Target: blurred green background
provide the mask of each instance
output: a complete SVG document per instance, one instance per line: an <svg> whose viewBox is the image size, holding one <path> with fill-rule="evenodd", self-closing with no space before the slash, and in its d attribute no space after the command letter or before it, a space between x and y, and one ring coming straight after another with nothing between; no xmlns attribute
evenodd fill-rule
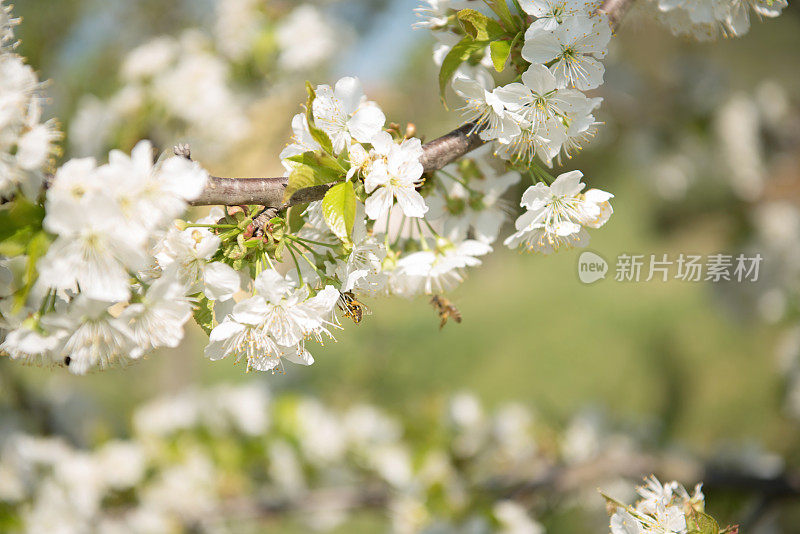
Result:
<svg viewBox="0 0 800 534"><path fill-rule="evenodd" d="M568 251L549 257L516 254L499 246L451 297L463 313L464 321L439 330L436 314L424 299L370 301L371 315L358 327L346 324L336 343L312 350L318 363L309 368L287 367L287 374L257 376L274 390L310 393L336 405L364 400L403 414L432 411L449 393L472 390L490 406L512 399L531 405L544 420L560 427L577 410L591 405L605 411L612 420L635 426L655 426L659 442L676 444L703 457L712 457L721 446L754 444L787 457L789 465L800 463L800 426L784 412L784 381L774 352L781 326L745 319L721 299L712 284L674 281L621 283L610 277L591 286L582 285L576 274L578 251ZM697 118L704 94L752 93L764 79L780 83L791 98L800 94L800 11L793 3L778 20L756 23L745 38L704 45L686 42L645 21L630 20L621 30L610 56L600 120L605 122L595 143L564 167L581 169L590 185L615 192L615 215L603 229L593 232L590 248L614 264L618 254L734 253L743 236L738 233L741 207L721 185L711 180L681 202L667 202L654 193L647 176L652 167L632 153L630 140L644 125L655 133L656 152L674 146L680 137L709 127ZM205 11L188 12L177 2L120 2L24 0L15 9L23 18L20 50L51 84L52 110L67 123L79 95L88 91L103 96L116 87L115 72L123 52L150 37L209 20ZM430 140L458 124L458 114L445 112L438 101L427 33L411 31L410 0L380 3L365 1L332 6L354 22L360 39L341 54L322 83L341 73L364 77L368 95L381 104L390 120L413 123ZM203 333L195 327L181 349L159 352L130 367L82 377L0 361L0 373L31 388L57 395L79 392L84 397L84 434L95 438L127 432L129 411L140 401L191 385L253 379L229 361L212 363L202 358ZM268 175L279 171L278 152L289 135L289 119L302 101L302 86L298 82L295 102L269 102L253 109L267 124L225 161L204 161L212 172L227 175ZM365 54L382 35L396 46Z"/></svg>

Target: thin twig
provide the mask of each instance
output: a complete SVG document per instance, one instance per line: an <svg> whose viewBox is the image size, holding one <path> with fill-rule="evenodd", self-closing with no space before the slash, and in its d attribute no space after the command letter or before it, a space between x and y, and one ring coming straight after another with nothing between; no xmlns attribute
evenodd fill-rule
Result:
<svg viewBox="0 0 800 534"><path fill-rule="evenodd" d="M199 198L192 202L193 205L260 205L278 208L284 208L322 199L329 188L325 185L302 189L293 194L291 198L285 202L284 193L288 183L288 177L264 178L233 178L211 177L208 185ZM447 134L424 145L421 162L426 173L440 169L484 144L477 133L469 135L475 126L467 124Z"/></svg>

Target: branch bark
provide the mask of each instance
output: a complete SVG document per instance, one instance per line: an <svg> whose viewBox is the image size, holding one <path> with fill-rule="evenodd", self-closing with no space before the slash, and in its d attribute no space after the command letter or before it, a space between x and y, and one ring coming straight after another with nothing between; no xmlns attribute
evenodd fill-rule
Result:
<svg viewBox="0 0 800 534"><path fill-rule="evenodd" d="M191 203L195 205L262 205L268 208L276 208L281 209L295 205L322 199L330 186L318 186L301 190L295 193L288 203L284 201L284 192L288 183L288 177L266 178L233 178L211 177L208 186L198 199ZM474 125L469 123L449 133L424 145L424 153L421 161L426 173L439 170L486 143L474 131ZM634 0L604 0L595 13L607 16L612 29L616 29Z"/></svg>
<svg viewBox="0 0 800 534"><path fill-rule="evenodd" d="M199 198L192 202L193 205L262 205L268 207L281 208L322 199L329 187L324 185L300 190L293 195L289 202L284 203L284 191L288 184L288 177L264 178L233 178L211 177L207 186ZM474 127L471 123L465 125L447 134L424 145L421 162L425 172L431 172L442 168L484 144L483 140L476 134L470 135Z"/></svg>

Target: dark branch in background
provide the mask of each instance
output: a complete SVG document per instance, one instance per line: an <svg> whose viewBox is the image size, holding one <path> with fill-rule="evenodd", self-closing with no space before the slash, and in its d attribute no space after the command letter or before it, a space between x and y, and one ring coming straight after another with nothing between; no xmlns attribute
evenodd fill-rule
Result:
<svg viewBox="0 0 800 534"><path fill-rule="evenodd" d="M703 479L706 492L728 492L755 498L756 513L743 513L742 532L748 532L778 500L800 497L800 478L795 474L786 472L764 477L743 471L726 470L702 464L681 456L653 455L645 453L611 452L583 463L571 465L552 465L536 476L526 479L499 477L476 483L475 490L493 500L512 500L528 503L540 497L550 499L554 495L563 496L574 495L619 478L640 480L654 472L664 480L676 479L688 485ZM282 496L273 498L237 499L223 503L221 516L206 518L210 522L228 517L259 519L263 520L291 514L303 514L333 510L353 512L386 507L393 497L393 490L381 485L367 484L360 487L344 486L315 489L293 498ZM602 503L602 496L598 493L596 499L598 504Z"/></svg>
<svg viewBox="0 0 800 534"><path fill-rule="evenodd" d="M284 192L288 182L288 177L268 178L233 178L211 177L208 186L198 199L192 205L259 205L279 209L322 199L330 186L323 185L297 191L288 202L284 202ZM481 146L485 143L474 131L474 125L467 124L423 146L424 153L421 161L426 173L439 170ZM597 13L607 16L613 29L617 28L624 15L634 0L605 0L598 9Z"/></svg>

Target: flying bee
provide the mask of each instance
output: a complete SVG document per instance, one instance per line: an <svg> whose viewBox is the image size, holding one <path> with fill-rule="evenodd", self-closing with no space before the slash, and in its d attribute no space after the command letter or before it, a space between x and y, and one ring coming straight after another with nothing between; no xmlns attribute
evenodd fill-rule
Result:
<svg viewBox="0 0 800 534"><path fill-rule="evenodd" d="M462 323L462 317L461 313L453 303L443 296L434 295L430 302L439 315L441 321L440 324L440 330L445 326L451 317L456 323Z"/></svg>
<svg viewBox="0 0 800 534"><path fill-rule="evenodd" d="M355 324L360 324L360 323L365 315L371 315L371 310L364 304L357 300L353 292L347 291L349 292L341 293L337 303L338 308L344 313L345 317L352 319Z"/></svg>

